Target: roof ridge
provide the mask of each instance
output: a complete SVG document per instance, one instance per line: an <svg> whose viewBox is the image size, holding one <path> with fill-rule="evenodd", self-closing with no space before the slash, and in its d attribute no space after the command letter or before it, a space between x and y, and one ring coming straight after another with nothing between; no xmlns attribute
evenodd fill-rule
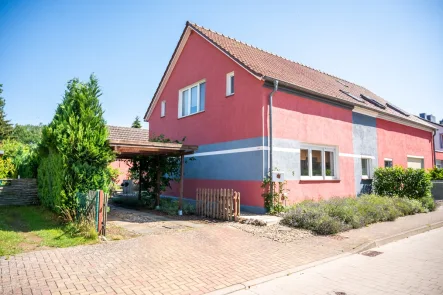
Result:
<svg viewBox="0 0 443 295"><path fill-rule="evenodd" d="M334 75L330 74L318 69L316 69L307 65L301 63L287 58L271 52L258 47L247 43L236 39L234 38L215 31L210 29L191 22L187 22L190 24L195 27L204 29L213 33L224 37L237 42L256 49L268 54L275 56L288 61L299 65L312 70L329 76L336 79L352 84L365 89L365 90L369 91L368 89L362 86L350 81L344 79ZM209 36L206 37L210 38Z"/></svg>

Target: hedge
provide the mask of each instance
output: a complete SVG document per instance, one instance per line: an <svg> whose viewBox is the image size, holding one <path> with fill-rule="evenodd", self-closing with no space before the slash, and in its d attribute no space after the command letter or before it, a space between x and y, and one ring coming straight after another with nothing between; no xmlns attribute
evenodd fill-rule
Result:
<svg viewBox="0 0 443 295"><path fill-rule="evenodd" d="M404 198L410 198L419 200L427 209L431 211L435 209L435 204L432 198L432 187L431 174L423 169L402 168L402 167L397 166L390 168L378 168L375 170L373 184L373 192L378 195L385 196L396 196Z"/></svg>

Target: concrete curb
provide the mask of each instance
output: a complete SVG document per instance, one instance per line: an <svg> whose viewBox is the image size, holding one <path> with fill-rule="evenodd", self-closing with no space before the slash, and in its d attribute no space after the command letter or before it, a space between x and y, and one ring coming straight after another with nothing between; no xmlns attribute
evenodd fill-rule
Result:
<svg viewBox="0 0 443 295"><path fill-rule="evenodd" d="M403 239L438 228L443 227L443 220L429 225L423 226L394 235L363 244L354 248L354 249L349 252L330 257L297 267L276 273L239 284L234 285L205 294L208 295L223 295L242 290L247 290L253 286L267 282L277 278L283 277L326 263L371 249L372 248L379 247L386 244Z"/></svg>

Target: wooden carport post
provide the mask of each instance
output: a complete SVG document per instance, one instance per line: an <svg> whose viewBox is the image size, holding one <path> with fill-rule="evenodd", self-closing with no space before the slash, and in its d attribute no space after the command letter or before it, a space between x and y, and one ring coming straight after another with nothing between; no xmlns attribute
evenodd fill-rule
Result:
<svg viewBox="0 0 443 295"><path fill-rule="evenodd" d="M139 164L139 191L138 200L141 200L142 184L142 160L140 157Z"/></svg>
<svg viewBox="0 0 443 295"><path fill-rule="evenodd" d="M160 203L160 181L161 175L160 166L161 168L160 161L160 156L157 156L157 170L156 187L156 209L159 209Z"/></svg>
<svg viewBox="0 0 443 295"><path fill-rule="evenodd" d="M181 154L180 159L181 157L180 178L180 191L179 206L179 215L181 215L180 213L182 213L182 207L183 191L184 173L184 154Z"/></svg>

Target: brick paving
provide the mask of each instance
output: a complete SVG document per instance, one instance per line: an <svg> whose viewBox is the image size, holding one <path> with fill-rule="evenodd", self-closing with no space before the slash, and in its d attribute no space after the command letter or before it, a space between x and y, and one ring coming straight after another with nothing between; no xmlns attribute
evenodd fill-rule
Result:
<svg viewBox="0 0 443 295"><path fill-rule="evenodd" d="M233 293L233 295L264 295L268 294L333 295L339 294L354 295L367 294L376 295L381 294L404 295L410 294L425 295L438 295L443 294L443 249L442 245L443 237L443 228L441 228L392 243L371 250L382 252L379 256L369 257L358 254L351 255L289 276L283 277L252 287L248 290L244 290Z"/></svg>
<svg viewBox="0 0 443 295"><path fill-rule="evenodd" d="M38 251L0 259L0 294L202 294L299 266L348 251L362 242L378 238L389 232L404 230L437 221L443 220L443 209L432 213L403 218L391 223L379 224L366 228L342 234L342 238L315 236L286 244L275 242L269 239L255 236L224 224L210 225L185 231L159 235L148 235L129 240L69 248Z"/></svg>

